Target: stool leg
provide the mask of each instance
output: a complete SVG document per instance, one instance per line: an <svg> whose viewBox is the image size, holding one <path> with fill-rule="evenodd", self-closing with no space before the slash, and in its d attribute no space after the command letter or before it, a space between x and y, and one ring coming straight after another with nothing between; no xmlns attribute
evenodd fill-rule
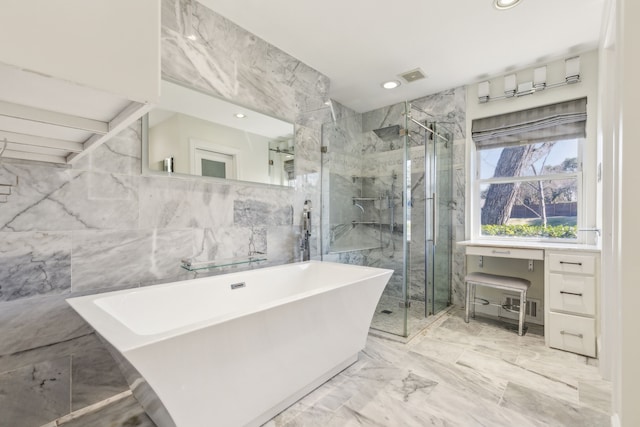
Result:
<svg viewBox="0 0 640 427"><path fill-rule="evenodd" d="M475 314L476 298L476 285L474 282L471 286L471 300L472 318L476 319L475 318Z"/></svg>
<svg viewBox="0 0 640 427"><path fill-rule="evenodd" d="M465 323L469 323L470 300L470 286L469 282L466 282L465 299Z"/></svg>
<svg viewBox="0 0 640 427"><path fill-rule="evenodd" d="M526 291L521 291L520 299L519 316L519 324L518 335L521 336L523 335L523 330L526 311L526 301L527 291L525 290Z"/></svg>

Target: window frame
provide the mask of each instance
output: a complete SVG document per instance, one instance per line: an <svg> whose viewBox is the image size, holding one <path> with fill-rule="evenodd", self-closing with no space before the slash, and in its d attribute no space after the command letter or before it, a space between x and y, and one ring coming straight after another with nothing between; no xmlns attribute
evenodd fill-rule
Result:
<svg viewBox="0 0 640 427"><path fill-rule="evenodd" d="M472 239L477 240L497 240L507 242L530 242L582 244L586 243L584 233L577 233L576 239L514 236L492 236L482 235L481 214L481 193L480 189L483 184L498 184L505 183L546 181L575 178L577 187L576 226L579 231L583 227L585 203L584 184L584 151L588 141L587 137L571 138L577 140L577 153L579 169L574 172L534 176L486 178L480 179L481 151L472 140L472 157L473 183L471 187L472 205L471 213L472 221ZM536 144L541 142L537 141L530 144Z"/></svg>

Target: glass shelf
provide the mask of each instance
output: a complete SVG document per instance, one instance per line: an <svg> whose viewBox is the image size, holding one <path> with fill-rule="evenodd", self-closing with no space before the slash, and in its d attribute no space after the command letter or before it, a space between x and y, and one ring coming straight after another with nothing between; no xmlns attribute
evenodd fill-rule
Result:
<svg viewBox="0 0 640 427"><path fill-rule="evenodd" d="M209 269L226 267L247 264L255 263L263 261L267 261L267 254L256 254L250 256L230 258L215 260L200 262L193 262L189 260L182 260L182 268L189 271L196 271Z"/></svg>
<svg viewBox="0 0 640 427"><path fill-rule="evenodd" d="M376 177L374 176L352 176L352 180L354 183L358 180L370 180L375 181Z"/></svg>
<svg viewBox="0 0 640 427"><path fill-rule="evenodd" d="M357 201L374 201L381 200L384 198L380 197L352 197L352 200Z"/></svg>

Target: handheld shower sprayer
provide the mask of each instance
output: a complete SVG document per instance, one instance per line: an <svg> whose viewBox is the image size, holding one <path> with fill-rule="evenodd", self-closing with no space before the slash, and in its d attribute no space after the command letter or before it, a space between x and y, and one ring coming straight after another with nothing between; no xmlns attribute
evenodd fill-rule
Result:
<svg viewBox="0 0 640 427"><path fill-rule="evenodd" d="M311 216L312 204L311 200L305 200L303 208L302 229L303 232L300 247L302 254L302 261L306 261L310 260L310 247L311 225Z"/></svg>

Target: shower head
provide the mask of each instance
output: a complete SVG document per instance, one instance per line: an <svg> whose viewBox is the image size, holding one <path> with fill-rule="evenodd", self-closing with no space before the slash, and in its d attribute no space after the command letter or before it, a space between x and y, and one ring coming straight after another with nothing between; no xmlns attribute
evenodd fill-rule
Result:
<svg viewBox="0 0 640 427"><path fill-rule="evenodd" d="M336 124L337 119L333 104L333 100L329 99L324 103L330 108L331 116L334 124L335 122Z"/></svg>
<svg viewBox="0 0 640 427"><path fill-rule="evenodd" d="M400 136L400 125L393 125L382 128L372 130L381 140L385 141L389 141L395 139Z"/></svg>

